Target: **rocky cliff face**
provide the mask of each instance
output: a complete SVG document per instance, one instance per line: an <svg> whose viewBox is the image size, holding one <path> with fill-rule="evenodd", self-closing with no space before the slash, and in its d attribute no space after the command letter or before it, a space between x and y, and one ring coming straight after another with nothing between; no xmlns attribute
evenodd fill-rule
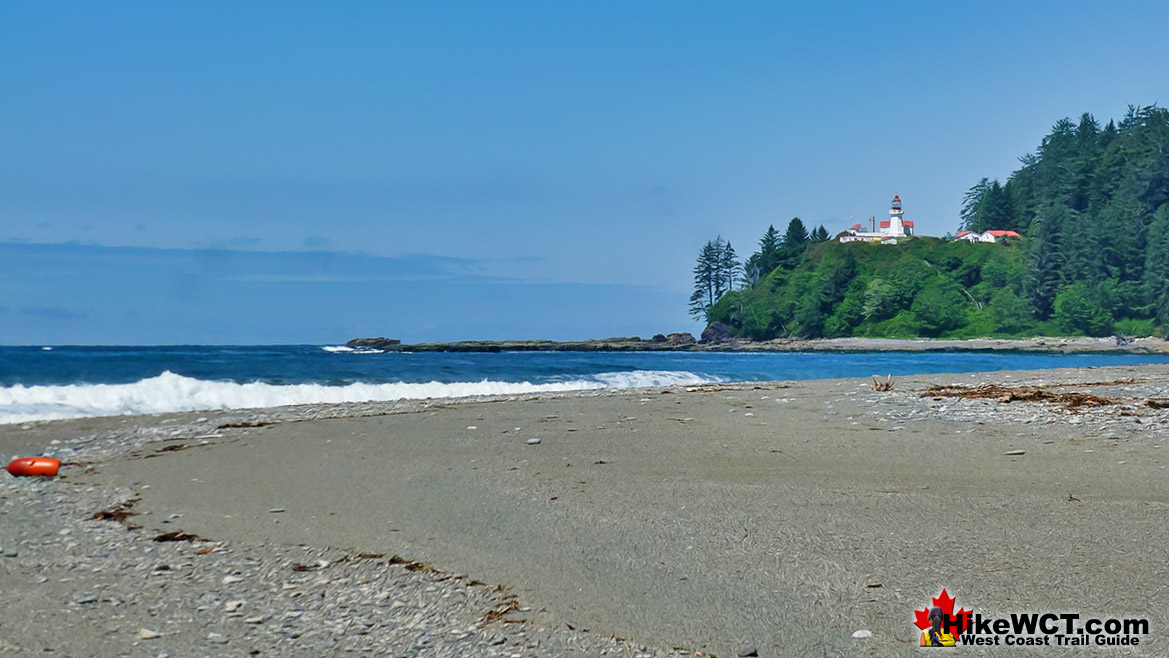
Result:
<svg viewBox="0 0 1169 658"><path fill-rule="evenodd" d="M701 337L702 344L711 344L724 343L735 339L731 331L731 327L721 322L714 322L703 331Z"/></svg>

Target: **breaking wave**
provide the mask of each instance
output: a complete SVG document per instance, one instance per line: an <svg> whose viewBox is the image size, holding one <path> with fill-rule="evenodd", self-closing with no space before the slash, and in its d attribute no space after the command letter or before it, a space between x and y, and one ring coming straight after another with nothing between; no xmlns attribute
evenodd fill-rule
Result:
<svg viewBox="0 0 1169 658"><path fill-rule="evenodd" d="M368 354L383 354L382 350L367 348L354 348L346 346L325 346L321 348L324 352L335 353Z"/></svg>
<svg viewBox="0 0 1169 658"><path fill-rule="evenodd" d="M84 417L163 413L185 411L257 408L289 405L499 395L710 383L719 380L683 371L639 371L599 373L575 379L542 383L493 381L406 383L354 383L345 385L241 383L202 380L183 376L167 371L158 376L127 384L89 384L0 387L0 424Z"/></svg>

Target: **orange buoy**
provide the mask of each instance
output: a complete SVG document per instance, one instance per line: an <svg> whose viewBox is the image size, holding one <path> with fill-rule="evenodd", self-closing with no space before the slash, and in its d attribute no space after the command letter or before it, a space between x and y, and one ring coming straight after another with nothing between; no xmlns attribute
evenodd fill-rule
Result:
<svg viewBox="0 0 1169 658"><path fill-rule="evenodd" d="M8 464L7 469L10 474L14 476L57 476L61 463L59 459L48 457L29 457L14 460Z"/></svg>

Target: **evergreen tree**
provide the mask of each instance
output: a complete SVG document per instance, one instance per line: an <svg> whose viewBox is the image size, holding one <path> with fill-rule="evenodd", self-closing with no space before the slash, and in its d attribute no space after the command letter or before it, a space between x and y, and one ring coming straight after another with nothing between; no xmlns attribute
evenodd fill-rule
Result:
<svg viewBox="0 0 1169 658"><path fill-rule="evenodd" d="M773 225L769 225L767 230L760 240L760 249L758 253L760 258L761 275L765 276L770 273L782 263L782 239L780 235Z"/></svg>
<svg viewBox="0 0 1169 658"><path fill-rule="evenodd" d="M790 221L784 236L784 246L791 252L799 253L809 241L809 235L802 221L799 217L795 217Z"/></svg>
<svg viewBox="0 0 1169 658"><path fill-rule="evenodd" d="M1004 189L996 179L982 196L982 200L971 226L971 230L978 232L997 229L1002 230L1010 229L1014 227L1013 215L1010 198Z"/></svg>
<svg viewBox="0 0 1169 658"><path fill-rule="evenodd" d="M1141 282L1144 268L1149 217L1138 198L1122 195L1113 199L1092 221L1091 241L1093 253L1091 273L1084 280L1098 281L1102 279L1115 278L1124 281Z"/></svg>
<svg viewBox="0 0 1169 658"><path fill-rule="evenodd" d="M701 248L694 271L694 289L690 298L690 304L689 311L691 315L697 317L701 315L704 320L708 319L709 310L721 295L718 285L718 252L714 241L709 241Z"/></svg>
<svg viewBox="0 0 1169 658"><path fill-rule="evenodd" d="M1148 106L1135 111L1132 151L1136 157L1130 164L1132 171L1132 185L1141 201L1150 209L1155 209L1169 202L1169 109L1153 106Z"/></svg>
<svg viewBox="0 0 1169 658"><path fill-rule="evenodd" d="M988 178L983 177L973 186L967 191L963 198L963 203L960 212L960 225L962 229L973 230L973 222L974 222L984 198L991 185Z"/></svg>
<svg viewBox="0 0 1169 658"><path fill-rule="evenodd" d="M817 243L824 242L831 239L827 230L822 224L812 231L810 235L810 241L813 243Z"/></svg>
<svg viewBox="0 0 1169 658"><path fill-rule="evenodd" d="M1015 221L1015 230L1022 232L1030 231L1033 219L1039 211L1039 156L1033 153L1028 153L1018 158L1023 167L1015 171L1008 180L1011 190L1012 214Z"/></svg>
<svg viewBox="0 0 1169 658"><path fill-rule="evenodd" d="M765 258L769 258L778 252L781 246L781 238L778 232L773 225L769 225L768 229L760 239L760 248L759 253Z"/></svg>
<svg viewBox="0 0 1169 658"><path fill-rule="evenodd" d="M1094 187L1094 181L1096 170L1099 164L1099 139L1100 129L1099 125L1091 114L1086 112L1081 115L1080 122L1076 129L1076 151L1071 165L1075 174L1075 186L1070 202L1070 207L1077 212L1087 211Z"/></svg>
<svg viewBox="0 0 1169 658"><path fill-rule="evenodd" d="M1101 133L1100 140L1100 148L1103 149L1108 147L1115 139L1117 135L1117 130L1114 120L1110 120Z"/></svg>
<svg viewBox="0 0 1169 658"><path fill-rule="evenodd" d="M721 275L721 283L723 292L728 292L734 289L735 284L741 280L744 273L742 265L739 261L735 252L729 240L722 243L719 253L719 271Z"/></svg>
<svg viewBox="0 0 1169 658"><path fill-rule="evenodd" d="M1066 207L1058 206L1050 209L1047 213L1058 218L1061 230L1061 262L1059 274L1062 282L1067 283L1085 280L1097 276L1098 262L1096 257L1098 252L1094 234L1094 222L1092 218Z"/></svg>
<svg viewBox="0 0 1169 658"><path fill-rule="evenodd" d="M1061 244L1061 213L1052 210L1049 214L1036 220L1034 226L1036 234L1032 242L1024 279L1024 290L1040 320L1047 319L1051 314L1060 281L1060 269L1062 265Z"/></svg>
<svg viewBox="0 0 1169 658"><path fill-rule="evenodd" d="M743 280L745 285L752 286L771 272L781 264L782 258L781 250L782 240L780 235L773 225L769 225L768 229L760 239L759 244L759 250L750 256L743 265L744 273Z"/></svg>
<svg viewBox="0 0 1169 658"><path fill-rule="evenodd" d="M743 283L745 287L754 287L765 275L762 269L761 258L761 254L757 252L748 257L743 264Z"/></svg>
<svg viewBox="0 0 1169 658"><path fill-rule="evenodd" d="M694 271L694 289L690 298L690 314L695 317L702 316L704 320L708 319L710 309L722 296L728 290L725 286L725 276L723 270L724 244L720 236L714 240L709 241L701 248Z"/></svg>
<svg viewBox="0 0 1169 658"><path fill-rule="evenodd" d="M1037 171L1039 185L1038 190L1046 205L1073 208L1073 202L1078 186L1076 169L1073 164L1078 150L1078 141L1076 127L1069 119L1063 118L1054 125L1050 134L1043 139L1038 151Z"/></svg>
<svg viewBox="0 0 1169 658"><path fill-rule="evenodd" d="M1145 299L1159 325L1169 324L1169 203L1162 205L1153 216L1148 235L1143 274L1143 290Z"/></svg>

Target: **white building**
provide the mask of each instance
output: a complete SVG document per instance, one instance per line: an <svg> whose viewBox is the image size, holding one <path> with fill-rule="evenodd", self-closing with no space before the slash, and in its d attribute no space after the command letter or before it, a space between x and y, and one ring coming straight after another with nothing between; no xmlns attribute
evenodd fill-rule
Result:
<svg viewBox="0 0 1169 658"><path fill-rule="evenodd" d="M875 218L869 218L872 223L871 230L867 232L863 231L863 224L858 223L849 228L845 233L840 235L838 239L843 243L859 241L883 244L897 244L898 239L914 235L914 222L905 220L903 216L902 204L899 195L895 195L889 212L890 218L879 223L878 229Z"/></svg>
<svg viewBox="0 0 1169 658"><path fill-rule="evenodd" d="M953 240L961 240L970 242L993 243L1002 241L1008 238L1016 238L1021 237L1020 234L1012 230L990 230L980 233L967 230L963 230L953 236Z"/></svg>

